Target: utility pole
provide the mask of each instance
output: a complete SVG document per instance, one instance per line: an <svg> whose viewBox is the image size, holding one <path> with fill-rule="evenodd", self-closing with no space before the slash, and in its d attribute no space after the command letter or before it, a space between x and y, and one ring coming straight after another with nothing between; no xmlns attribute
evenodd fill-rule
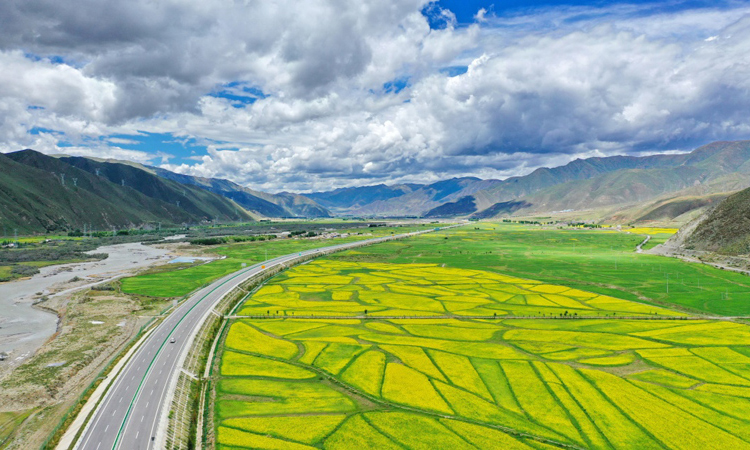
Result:
<svg viewBox="0 0 750 450"><path fill-rule="evenodd" d="M77 178L72 178L74 186L75 187L77 187Z"/></svg>
<svg viewBox="0 0 750 450"><path fill-rule="evenodd" d="M65 174L63 173L60 174L61 178L61 183L64 187L65 183L64 181L65 179Z"/></svg>
<svg viewBox="0 0 750 450"><path fill-rule="evenodd" d="M121 183L122 187L125 187L125 180L123 179L121 179Z"/></svg>
<svg viewBox="0 0 750 450"><path fill-rule="evenodd" d="M86 225L84 222L83 227L83 236L86 237Z"/></svg>
<svg viewBox="0 0 750 450"><path fill-rule="evenodd" d="M666 293L668 297L669 291L669 273L667 273L666 276Z"/></svg>
<svg viewBox="0 0 750 450"><path fill-rule="evenodd" d="M100 176L100 169L98 168L96 168L95 171L97 177Z"/></svg>
<svg viewBox="0 0 750 450"><path fill-rule="evenodd" d="M15 241L17 245L18 243L18 230L16 229L14 229L14 241Z"/></svg>

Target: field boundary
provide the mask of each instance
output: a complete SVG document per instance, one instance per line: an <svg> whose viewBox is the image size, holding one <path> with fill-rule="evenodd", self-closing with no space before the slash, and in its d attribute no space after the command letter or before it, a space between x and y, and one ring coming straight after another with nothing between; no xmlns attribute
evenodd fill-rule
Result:
<svg viewBox="0 0 750 450"><path fill-rule="evenodd" d="M365 398L374 403L383 405L394 409L407 411L442 419L454 420L494 429L516 437L528 439L562 448L566 448L580 450L584 449L580 446L555 440L550 438L533 434L502 425L492 424L456 415L412 407L407 405L398 404L385 399L376 397L369 394L336 378L324 370L311 364L309 365L302 363L259 353L243 352L257 357L291 365L315 372L319 377L323 377L329 382L351 393Z"/></svg>
<svg viewBox="0 0 750 450"><path fill-rule="evenodd" d="M482 320L645 320L650 321L657 320L674 321L697 320L718 320L729 321L750 319L750 316L632 316L615 316L611 315L599 316L503 316L473 315L444 315L434 316L384 315L380 316L370 315L350 315L346 316L338 315L257 315L253 316L247 315L227 315L225 319L277 320L350 320L354 319L363 320L400 320L404 319L427 320L454 320L459 319Z"/></svg>
<svg viewBox="0 0 750 450"><path fill-rule="evenodd" d="M378 238L372 241L366 240L324 248L318 249L283 262L279 262L264 268L265 270L251 277L239 284L225 295L201 320L200 324L194 331L191 340L201 332L206 324L208 316L219 315L221 319L219 328L207 333L201 341L202 346L208 341L214 341L207 352L196 349L196 342L192 342L190 346L186 346L184 352L196 351L201 355L198 359L203 361L205 372L207 364L213 364L216 354L216 337L220 330L223 332L229 316L215 311L220 307L232 312L243 302L251 290L282 271L294 266L334 253L389 241L403 239L434 231L450 229L464 224L460 224L440 228ZM175 378L170 384L170 390L167 394L167 398L172 398L165 407L163 415L167 416L165 422L166 427L158 427L163 429L162 436L157 436L157 442L166 448L167 442L167 430L173 429L185 429L187 424L177 424L172 422L178 417L183 421L189 419L191 423L187 425L188 430L196 428L196 435L194 445L201 449L203 440L204 430L197 428L197 422L204 426L205 421L199 418L204 416L205 412L200 407L205 405L200 396L192 396L193 389L181 389L179 399L175 394L177 379L184 375L182 370L175 373ZM173 434L170 444L174 446L181 444L173 439L178 437ZM184 366L184 358L181 358L180 368L187 370ZM179 408L181 412L177 412L168 408ZM200 387L198 392L209 392ZM204 383L203 378L198 378L198 382ZM197 411L197 415L190 414L190 411ZM186 396L194 397L185 401ZM227 298L232 299L225 303Z"/></svg>

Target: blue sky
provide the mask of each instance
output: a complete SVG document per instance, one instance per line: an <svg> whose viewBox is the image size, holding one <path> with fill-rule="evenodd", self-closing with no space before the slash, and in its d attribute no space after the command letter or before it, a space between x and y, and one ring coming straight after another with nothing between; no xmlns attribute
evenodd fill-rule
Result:
<svg viewBox="0 0 750 450"><path fill-rule="evenodd" d="M494 1L472 0L440 0L439 4L444 8L448 9L454 13L458 22L462 24L472 23L477 12L482 8L497 15L516 14L531 10L567 6L576 6L606 8L615 5L640 5L648 7L650 12L656 10L670 12L674 12L688 9L712 7L725 3L724 1L713 1L697 0L675 1L634 0L625 2L621 1L565 1L543 0L504 0Z"/></svg>
<svg viewBox="0 0 750 450"><path fill-rule="evenodd" d="M0 3L0 17L14 17L0 32L0 152L31 148L46 152L132 160L188 174L224 178L267 191L307 191L379 183L431 182L456 176L503 178L585 157L689 150L713 140L750 139L750 79L744 68L750 65L750 1L482 1L366 0L344 3L328 0L228 3L205 9L200 2L184 1L167 8L151 0L59 2L40 0L8 0Z"/></svg>

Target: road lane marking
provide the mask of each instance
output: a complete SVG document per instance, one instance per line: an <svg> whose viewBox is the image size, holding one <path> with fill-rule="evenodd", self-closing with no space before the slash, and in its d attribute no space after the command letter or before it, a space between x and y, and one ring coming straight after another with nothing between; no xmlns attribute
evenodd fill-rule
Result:
<svg viewBox="0 0 750 450"><path fill-rule="evenodd" d="M188 316L193 310L207 298L209 298L218 291L221 293L219 300L225 296L232 289L227 289L226 284L244 275L255 276L265 271L258 269L259 263L237 273L228 275L223 280L219 280L219 285L215 287L199 298L200 292L192 299L187 301L173 312L178 314L170 314L166 321L162 326L167 325L171 326L172 322L177 322L169 332L167 327L164 327L165 332L168 331L167 337L178 330L176 329ZM130 413L140 394L141 389L150 370L164 346L165 342L163 342L155 350L153 358L147 367L144 375L136 388L136 393L128 408L115 438L113 448L117 448ZM333 250L360 246L369 241L369 245L393 239L378 238L380 239L366 240L350 244L343 244L329 248L329 250ZM268 269L295 258L286 258L280 257L267 261ZM199 317L187 319L184 324L197 323ZM411 232L399 237L405 237L412 236ZM315 254L326 254L317 249ZM226 292L218 290L223 287ZM172 362L173 368L176 360ZM166 357L171 357L171 352ZM311 251L305 254L313 254ZM168 361L164 361L165 367Z"/></svg>

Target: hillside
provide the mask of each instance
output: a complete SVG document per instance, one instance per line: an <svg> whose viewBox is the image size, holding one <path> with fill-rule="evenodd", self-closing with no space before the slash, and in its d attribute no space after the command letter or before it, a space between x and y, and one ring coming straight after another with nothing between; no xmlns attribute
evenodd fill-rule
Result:
<svg viewBox="0 0 750 450"><path fill-rule="evenodd" d="M455 178L427 185L410 184L380 185L338 189L333 191L304 194L339 215L450 217L469 216L485 218L511 214L529 214L597 209L632 208L678 192L686 191L682 195L702 196L731 191L750 186L750 141L722 142L708 144L685 154L661 154L641 157L619 156L579 159L556 168L540 168L525 176L511 177L505 180L481 180L473 177ZM670 215L685 207L702 208L704 203L687 202L675 209L654 213Z"/></svg>
<svg viewBox="0 0 750 450"><path fill-rule="evenodd" d="M729 196L701 218L691 233L684 237L683 247L689 250L696 250L707 251L731 255L750 254L750 188L748 188Z"/></svg>
<svg viewBox="0 0 750 450"><path fill-rule="evenodd" d="M250 216L235 203L228 199L197 186L183 184L175 181L163 178L134 166L118 163L96 161L88 158L76 157L62 157L60 160L80 169L107 179L113 183L132 188L149 197L173 204L193 216L206 220L251 220Z"/></svg>
<svg viewBox="0 0 750 450"><path fill-rule="evenodd" d="M0 179L0 221L7 230L16 229L20 232L60 232L83 227L84 224L90 224L99 229L104 229L139 226L143 224L161 222L165 225L188 223L196 223L209 218L209 214L201 214L195 211L187 211L180 206L144 194L130 186L112 183L105 177L93 174L72 165L61 159L47 156L32 150L25 150L0 156L0 169L4 175ZM249 220L247 213L236 207L236 212L219 216L219 220Z"/></svg>
<svg viewBox="0 0 750 450"><path fill-rule="evenodd" d="M244 208L261 216L274 218L283 217L331 217L330 212L312 199L297 194L289 193L272 194L253 190L230 181L222 179L197 177L175 173L161 168L150 168L157 175L162 178L175 181L184 185L196 186L232 200Z"/></svg>
<svg viewBox="0 0 750 450"><path fill-rule="evenodd" d="M736 190L750 186L750 141L718 142L701 147L690 153L673 155L657 155L638 158L626 157L595 158L574 161L564 166L552 169L540 169L526 176L510 178L490 189L477 192L473 196L477 208L473 212L469 206L463 213L492 217L511 214L532 214L562 211L580 211L600 209L623 209L632 208L674 194L703 197ZM693 208L702 208L707 203L689 201L670 211L684 213ZM509 210L502 207L508 202L521 202L522 206ZM494 211L500 212L491 216L483 211ZM666 215L666 209L654 215ZM469 200L464 200L463 205L470 205Z"/></svg>
<svg viewBox="0 0 750 450"><path fill-rule="evenodd" d="M446 203L458 201L462 198L483 190L490 188L501 181L495 180L484 180L473 177L463 177L439 181L428 185L408 184L389 186L381 185L341 189L333 191L320 193L304 194L306 197L314 199L324 205L330 205L337 214L342 215L369 216L421 216L433 209Z"/></svg>
<svg viewBox="0 0 750 450"><path fill-rule="evenodd" d="M303 194L308 198L314 200L321 205L337 213L344 213L362 208L379 201L385 201L393 198L400 197L416 190L423 186L418 184L402 184L390 186L383 184L378 185L337 189L332 191Z"/></svg>

